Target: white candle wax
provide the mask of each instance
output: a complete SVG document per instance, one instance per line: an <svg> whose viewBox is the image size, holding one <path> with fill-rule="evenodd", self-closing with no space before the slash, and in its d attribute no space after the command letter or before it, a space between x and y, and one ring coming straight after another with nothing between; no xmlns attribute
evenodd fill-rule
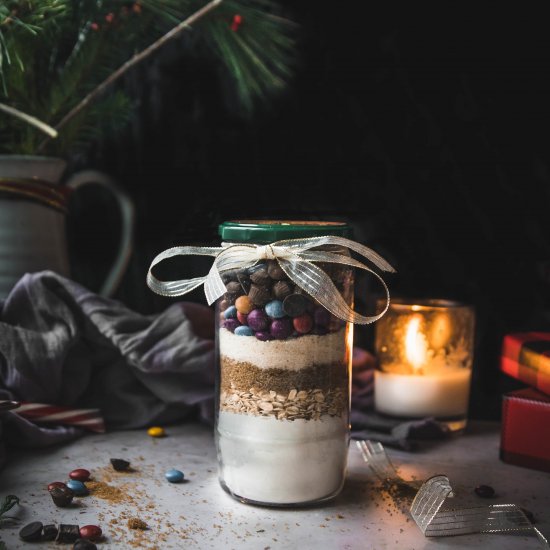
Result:
<svg viewBox="0 0 550 550"><path fill-rule="evenodd" d="M390 415L408 417L420 417L432 416L442 418L464 416L467 414L471 374L471 370L467 368L449 368L425 373L411 374L403 373L403 367L392 368L391 366L382 371L375 371L375 407L377 411Z"/></svg>

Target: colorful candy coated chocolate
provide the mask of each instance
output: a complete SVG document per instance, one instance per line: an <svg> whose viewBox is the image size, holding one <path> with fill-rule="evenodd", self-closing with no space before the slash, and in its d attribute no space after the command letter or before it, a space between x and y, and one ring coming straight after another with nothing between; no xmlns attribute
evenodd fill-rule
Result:
<svg viewBox="0 0 550 550"><path fill-rule="evenodd" d="M253 336L254 332L250 327L245 325L241 325L235 329L234 334L240 336Z"/></svg>
<svg viewBox="0 0 550 550"><path fill-rule="evenodd" d="M240 312L237 312L237 318L239 322L243 325L247 325L248 323L247 319L248 315Z"/></svg>
<svg viewBox="0 0 550 550"><path fill-rule="evenodd" d="M273 338L278 339L282 339L286 338L292 334L293 330L291 321L287 317L282 319L276 319L271 322L270 328L270 332Z"/></svg>
<svg viewBox="0 0 550 550"><path fill-rule="evenodd" d="M235 302L235 306L237 310L238 311L242 313L247 314L253 309L253 305L248 296L240 296Z"/></svg>
<svg viewBox="0 0 550 550"><path fill-rule="evenodd" d="M259 331L255 333L256 338L261 341L268 341L272 339L272 338L271 334L267 331Z"/></svg>
<svg viewBox="0 0 550 550"><path fill-rule="evenodd" d="M83 482L88 480L90 477L90 473L89 471L85 469L80 468L74 470L69 473L69 476L71 479Z"/></svg>
<svg viewBox="0 0 550 550"><path fill-rule="evenodd" d="M165 477L169 482L174 483L178 483L184 480L184 474L182 471L175 469L170 469L172 470L168 470L165 474Z"/></svg>
<svg viewBox="0 0 550 550"><path fill-rule="evenodd" d="M233 305L228 307L227 308L223 313L225 319L236 318L237 316L237 308Z"/></svg>
<svg viewBox="0 0 550 550"><path fill-rule="evenodd" d="M265 312L261 309L253 309L248 315L247 319L249 327L256 331L263 331L267 329L269 325L269 320Z"/></svg>
<svg viewBox="0 0 550 550"><path fill-rule="evenodd" d="M102 535L102 530L99 526L93 525L87 525L80 527L79 531L81 539L95 540L99 539Z"/></svg>
<svg viewBox="0 0 550 550"><path fill-rule="evenodd" d="M76 480L71 479L66 483L67 487L73 491L75 495L80 496L87 495L89 491L83 482Z"/></svg>
<svg viewBox="0 0 550 550"><path fill-rule="evenodd" d="M223 327L231 332L234 332L236 328L240 326L239 320L235 319L228 319L223 323Z"/></svg>
<svg viewBox="0 0 550 550"><path fill-rule="evenodd" d="M162 427L154 426L155 427L150 427L147 431L148 435L152 437L161 437L166 436L165 431Z"/></svg>
<svg viewBox="0 0 550 550"><path fill-rule="evenodd" d="M306 313L293 319L293 326L296 331L301 334L306 334L310 332L313 326L313 321L312 316Z"/></svg>
<svg viewBox="0 0 550 550"><path fill-rule="evenodd" d="M278 300L274 300L269 302L265 305L265 311L268 316L274 319L278 319L284 317L285 313L283 309L283 303Z"/></svg>

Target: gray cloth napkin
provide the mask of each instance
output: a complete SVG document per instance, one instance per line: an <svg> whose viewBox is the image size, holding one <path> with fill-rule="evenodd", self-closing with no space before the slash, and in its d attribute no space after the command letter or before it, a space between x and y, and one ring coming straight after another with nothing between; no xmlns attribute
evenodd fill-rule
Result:
<svg viewBox="0 0 550 550"><path fill-rule="evenodd" d="M125 429L142 428L152 424L169 424L187 419L198 419L212 424L214 413L214 315L211 308L190 302L176 302L160 314L147 316L132 311L119 302L99 296L70 280L47 271L24 275L0 307L0 399L50 404L78 408L100 408L108 429ZM374 356L356 347L354 351L351 424L353 438L380 440L383 444L410 450L416 439L445 437L445 430L432 419L409 422L379 417L372 411ZM34 424L14 411L0 413L0 467L5 459L6 446L40 447L72 440L84 432L73 426L50 427Z"/></svg>
<svg viewBox="0 0 550 550"><path fill-rule="evenodd" d="M0 399L44 403L79 408L100 408L108 429L130 429L155 424L167 424L193 417L211 422L213 417L214 369L213 311L208 307L188 302L177 302L158 315L146 316L132 311L119 302L99 296L74 282L51 272L40 272L23 276L6 299L0 303ZM67 441L82 434L81 430L72 426L50 428L36 425L11 411L0 414L0 465L7 445L35 447Z"/></svg>

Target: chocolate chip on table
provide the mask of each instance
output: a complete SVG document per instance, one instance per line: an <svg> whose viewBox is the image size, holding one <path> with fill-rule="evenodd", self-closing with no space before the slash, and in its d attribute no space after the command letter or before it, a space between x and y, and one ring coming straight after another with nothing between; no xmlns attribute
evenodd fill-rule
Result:
<svg viewBox="0 0 550 550"><path fill-rule="evenodd" d="M55 505L59 507L66 507L70 505L73 499L75 494L73 490L66 486L54 486L49 492Z"/></svg>
<svg viewBox="0 0 550 550"><path fill-rule="evenodd" d="M477 495L482 498L491 498L495 496L495 491L491 486L485 485L477 485L474 490L476 494Z"/></svg>
<svg viewBox="0 0 550 550"><path fill-rule="evenodd" d="M112 466L114 470L119 471L127 471L130 465L130 462L123 459L113 458L111 458L110 461Z"/></svg>
<svg viewBox="0 0 550 550"><path fill-rule="evenodd" d="M60 524L57 537L55 539L57 543L73 543L80 538L80 530L78 525L64 524Z"/></svg>
<svg viewBox="0 0 550 550"><path fill-rule="evenodd" d="M58 533L58 529L56 525L54 524L48 524L43 527L42 541L52 541L56 539Z"/></svg>
<svg viewBox="0 0 550 550"><path fill-rule="evenodd" d="M73 549L74 550L97 550L97 546L92 542L88 540L84 539L78 539L74 542Z"/></svg>
<svg viewBox="0 0 550 550"><path fill-rule="evenodd" d="M32 542L40 540L42 533L43 526L42 522L36 521L28 524L22 528L19 532L19 537L24 541L28 542Z"/></svg>

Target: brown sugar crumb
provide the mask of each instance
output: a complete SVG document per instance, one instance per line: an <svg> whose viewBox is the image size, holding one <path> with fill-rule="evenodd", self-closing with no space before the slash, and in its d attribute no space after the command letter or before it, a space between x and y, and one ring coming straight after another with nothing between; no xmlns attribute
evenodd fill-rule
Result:
<svg viewBox="0 0 550 550"><path fill-rule="evenodd" d="M118 488L107 484L107 483L96 481L92 481L84 483L92 495L113 502L122 502L125 500L125 496L123 492Z"/></svg>
<svg viewBox="0 0 550 550"><path fill-rule="evenodd" d="M146 530L148 527L146 523L142 520L138 518L130 518L128 521L128 527L131 529L135 529Z"/></svg>

